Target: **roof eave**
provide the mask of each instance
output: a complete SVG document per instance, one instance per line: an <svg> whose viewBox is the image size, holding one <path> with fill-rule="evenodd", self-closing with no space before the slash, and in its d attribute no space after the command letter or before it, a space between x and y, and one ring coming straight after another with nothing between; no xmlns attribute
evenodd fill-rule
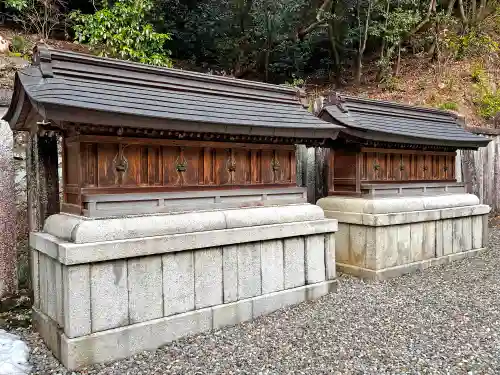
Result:
<svg viewBox="0 0 500 375"><path fill-rule="evenodd" d="M476 150L481 147L485 147L491 140L487 138L470 141L448 140L443 140L427 138L411 137L388 133L368 131L359 130L350 128L340 131L343 133L367 140L382 142L398 143L405 144L437 146L440 147L450 147L458 149L469 149Z"/></svg>
<svg viewBox="0 0 500 375"><path fill-rule="evenodd" d="M45 111L44 116L51 121L79 123L107 126L119 128L124 127L150 129L154 129L166 131L175 131L208 133L231 134L298 138L321 139L335 139L342 128L332 124L324 123L330 126L320 127L287 128L285 127L264 127L235 124L224 124L205 122L184 121L172 119L146 116L115 112L109 112L77 107L72 107L50 103L45 103L43 107ZM139 117L142 121L137 121Z"/></svg>
<svg viewBox="0 0 500 375"><path fill-rule="evenodd" d="M12 130L29 130L24 122L25 121L20 121L21 114L30 110L26 107L30 105L28 96L21 83L17 72L15 78L13 95L9 106L7 111L3 116L2 120L8 122Z"/></svg>
<svg viewBox="0 0 500 375"><path fill-rule="evenodd" d="M458 114L452 111L435 108L422 107L409 104L394 102L383 100L379 100L340 94L341 98L345 99L348 105L350 101L356 103L372 105L389 108L395 108L423 113L427 113L441 115L448 115L456 119L458 118Z"/></svg>

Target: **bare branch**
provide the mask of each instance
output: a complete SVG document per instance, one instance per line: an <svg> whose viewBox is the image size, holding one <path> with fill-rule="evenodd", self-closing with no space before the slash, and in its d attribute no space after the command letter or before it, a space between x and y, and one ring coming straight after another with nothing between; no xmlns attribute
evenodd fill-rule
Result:
<svg viewBox="0 0 500 375"><path fill-rule="evenodd" d="M436 12L436 4L437 0L430 0L428 10L423 20L412 30L411 31L409 35L412 35L416 33L426 25L430 20L431 15Z"/></svg>
<svg viewBox="0 0 500 375"><path fill-rule="evenodd" d="M464 25L466 25L468 24L468 20L464 9L463 0L458 0L459 4L459 9L461 18Z"/></svg>
<svg viewBox="0 0 500 375"><path fill-rule="evenodd" d="M321 6L318 10L316 16L316 20L307 27L299 30L296 37L300 40L303 40L305 36L314 30L319 27L327 27L328 25L327 21L324 15L330 8L333 0L324 0Z"/></svg>

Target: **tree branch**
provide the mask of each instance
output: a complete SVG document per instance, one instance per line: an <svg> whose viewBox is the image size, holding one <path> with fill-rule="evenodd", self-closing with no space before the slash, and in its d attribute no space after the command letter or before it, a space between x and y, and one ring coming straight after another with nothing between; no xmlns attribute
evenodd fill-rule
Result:
<svg viewBox="0 0 500 375"><path fill-rule="evenodd" d="M458 0L459 4L459 9L461 18L464 25L468 25L468 20L465 13L463 2L463 0Z"/></svg>
<svg viewBox="0 0 500 375"><path fill-rule="evenodd" d="M436 12L436 1L438 0L430 0L428 10L425 17L424 18L413 30L411 30L409 34L410 36L416 33L421 29L429 22L431 15L432 14Z"/></svg>
<svg viewBox="0 0 500 375"><path fill-rule="evenodd" d="M451 16L452 12L453 12L454 6L456 2L456 0L450 0L449 5L448 3L447 16Z"/></svg>
<svg viewBox="0 0 500 375"><path fill-rule="evenodd" d="M364 35L362 49L360 50L362 54L363 53L365 52L368 35L368 29L370 20L372 4L372 0L368 0L369 2L366 18L365 22Z"/></svg>
<svg viewBox="0 0 500 375"><path fill-rule="evenodd" d="M324 14L331 6L332 0L324 0L324 1L321 6L318 10L316 16L316 20L307 27L305 28L300 29L297 34L297 38L302 41L306 35L307 35L318 27L320 26L323 27L327 27L328 25L324 16Z"/></svg>

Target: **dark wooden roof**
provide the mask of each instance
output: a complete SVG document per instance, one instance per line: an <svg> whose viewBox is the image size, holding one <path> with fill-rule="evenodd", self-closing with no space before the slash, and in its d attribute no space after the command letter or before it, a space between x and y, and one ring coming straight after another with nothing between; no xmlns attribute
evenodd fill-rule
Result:
<svg viewBox="0 0 500 375"><path fill-rule="evenodd" d="M320 138L335 138L340 126L323 121L307 111L301 103L299 89L173 69L162 68L119 60L51 49L39 45L35 51L33 65L19 72L15 79L15 90L11 107L4 118L15 129L22 129L30 125L25 123L29 111L34 108L45 121L55 121L83 122L93 124L175 130L274 136Z"/></svg>
<svg viewBox="0 0 500 375"><path fill-rule="evenodd" d="M319 114L320 118L346 127L341 132L358 138L382 142L442 146L473 149L487 145L490 139L473 134L462 128L457 121L457 116L451 112L437 109L425 108L402 104L340 95L335 94L329 97L323 109Z"/></svg>

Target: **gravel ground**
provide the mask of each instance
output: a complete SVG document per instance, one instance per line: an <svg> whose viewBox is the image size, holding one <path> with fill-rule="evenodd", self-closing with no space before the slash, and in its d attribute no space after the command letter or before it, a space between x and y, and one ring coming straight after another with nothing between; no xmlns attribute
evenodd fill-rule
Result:
<svg viewBox="0 0 500 375"><path fill-rule="evenodd" d="M36 334L26 330L17 330L30 344L35 374L131 374L135 375L158 374L413 374L500 374L500 253L500 229L491 233L491 249L477 257L384 282L367 282L347 277L339 277L339 292L319 300L283 310L248 323L178 341L156 351L142 354L112 364L95 366L77 373L66 371L49 353Z"/></svg>

